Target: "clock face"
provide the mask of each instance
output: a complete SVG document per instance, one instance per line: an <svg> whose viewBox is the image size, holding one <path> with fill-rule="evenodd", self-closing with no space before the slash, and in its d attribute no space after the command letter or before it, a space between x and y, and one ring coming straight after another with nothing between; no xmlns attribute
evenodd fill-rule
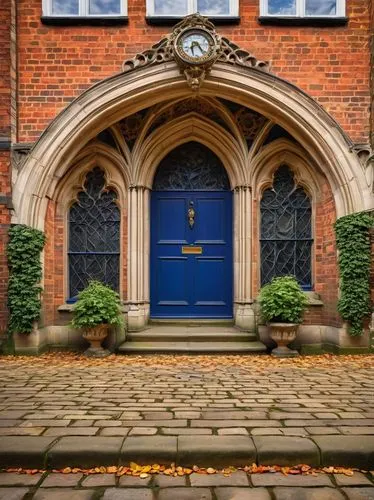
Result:
<svg viewBox="0 0 374 500"><path fill-rule="evenodd" d="M176 42L176 48L179 55L184 61L197 64L200 64L207 61L215 52L215 43L213 37L208 33L199 29L190 29L181 33Z"/></svg>

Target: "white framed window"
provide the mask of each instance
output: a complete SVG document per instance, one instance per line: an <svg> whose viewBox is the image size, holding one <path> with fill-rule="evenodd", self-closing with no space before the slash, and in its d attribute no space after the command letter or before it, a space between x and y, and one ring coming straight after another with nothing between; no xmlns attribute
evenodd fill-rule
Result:
<svg viewBox="0 0 374 500"><path fill-rule="evenodd" d="M320 17L324 18L343 17L345 16L345 0L260 0L260 15L263 16L286 17L301 17L305 18L312 17Z"/></svg>
<svg viewBox="0 0 374 500"><path fill-rule="evenodd" d="M100 17L127 16L127 0L43 0L43 16L60 17Z"/></svg>
<svg viewBox="0 0 374 500"><path fill-rule="evenodd" d="M147 0L147 17L181 17L198 12L204 16L215 17L235 17L239 15L239 0Z"/></svg>

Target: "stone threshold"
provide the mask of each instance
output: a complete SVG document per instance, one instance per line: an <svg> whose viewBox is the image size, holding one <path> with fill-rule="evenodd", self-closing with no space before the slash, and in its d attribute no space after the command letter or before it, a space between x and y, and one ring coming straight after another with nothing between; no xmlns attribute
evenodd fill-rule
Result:
<svg viewBox="0 0 374 500"><path fill-rule="evenodd" d="M128 465L132 461L141 464L157 463L166 465L173 463L186 467L197 465L201 467L210 467L243 466L252 464L290 466L300 464L307 464L314 467L335 466L352 467L367 470L374 470L374 436L345 436L329 435L321 436L317 435L309 438L286 436L198 436L161 436L113 437L95 436L91 437L69 436L60 437L12 436L1 437L0 450L0 468L17 467L44 469L56 469L69 466L73 467L88 468L100 465Z"/></svg>

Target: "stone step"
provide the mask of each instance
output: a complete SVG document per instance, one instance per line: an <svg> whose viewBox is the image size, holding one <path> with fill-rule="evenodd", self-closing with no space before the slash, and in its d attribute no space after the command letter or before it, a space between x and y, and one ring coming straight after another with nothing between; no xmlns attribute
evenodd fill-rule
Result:
<svg viewBox="0 0 374 500"><path fill-rule="evenodd" d="M196 353L217 353L238 352L257 353L266 351L266 346L262 343L258 341L247 341L243 342L235 341L231 342L223 341L219 342L215 341L166 341L133 341L129 340L121 345L117 349L119 353L138 352L173 352Z"/></svg>
<svg viewBox="0 0 374 500"><path fill-rule="evenodd" d="M159 331L155 331L153 329L140 332L129 332L127 339L128 341L143 342L191 342L252 342L257 340L256 335L245 332L239 330L235 331L203 331L205 332L189 330L181 332L179 331L169 331L166 329L162 329Z"/></svg>
<svg viewBox="0 0 374 500"><path fill-rule="evenodd" d="M161 318L157 319L149 319L149 325L153 325L158 326L158 325L181 326L189 326L193 327L204 326L221 326L225 327L230 326L234 327L234 323L233 319L207 319L199 318L201 319L189 318L177 318L173 319L165 318Z"/></svg>

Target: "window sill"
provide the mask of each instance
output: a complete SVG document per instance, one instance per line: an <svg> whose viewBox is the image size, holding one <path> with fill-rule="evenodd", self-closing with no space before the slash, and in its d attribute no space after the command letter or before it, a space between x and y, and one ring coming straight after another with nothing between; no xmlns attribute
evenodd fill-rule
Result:
<svg viewBox="0 0 374 500"><path fill-rule="evenodd" d="M146 19L147 24L151 25L162 26L172 26L183 20L185 18L182 16L178 17L170 16L147 16ZM208 19L216 25L236 25L240 23L240 16L229 16L223 17L225 16L216 17L208 17Z"/></svg>
<svg viewBox="0 0 374 500"><path fill-rule="evenodd" d="M348 22L348 17L294 17L260 16L258 18L258 22L263 25L288 26L303 26L320 27L341 26L345 26Z"/></svg>
<svg viewBox="0 0 374 500"><path fill-rule="evenodd" d="M41 19L42 24L46 25L63 26L80 26L84 25L97 26L103 26L124 25L128 24L128 16L109 16L105 17L83 16L78 16L74 17L70 16L42 16Z"/></svg>

